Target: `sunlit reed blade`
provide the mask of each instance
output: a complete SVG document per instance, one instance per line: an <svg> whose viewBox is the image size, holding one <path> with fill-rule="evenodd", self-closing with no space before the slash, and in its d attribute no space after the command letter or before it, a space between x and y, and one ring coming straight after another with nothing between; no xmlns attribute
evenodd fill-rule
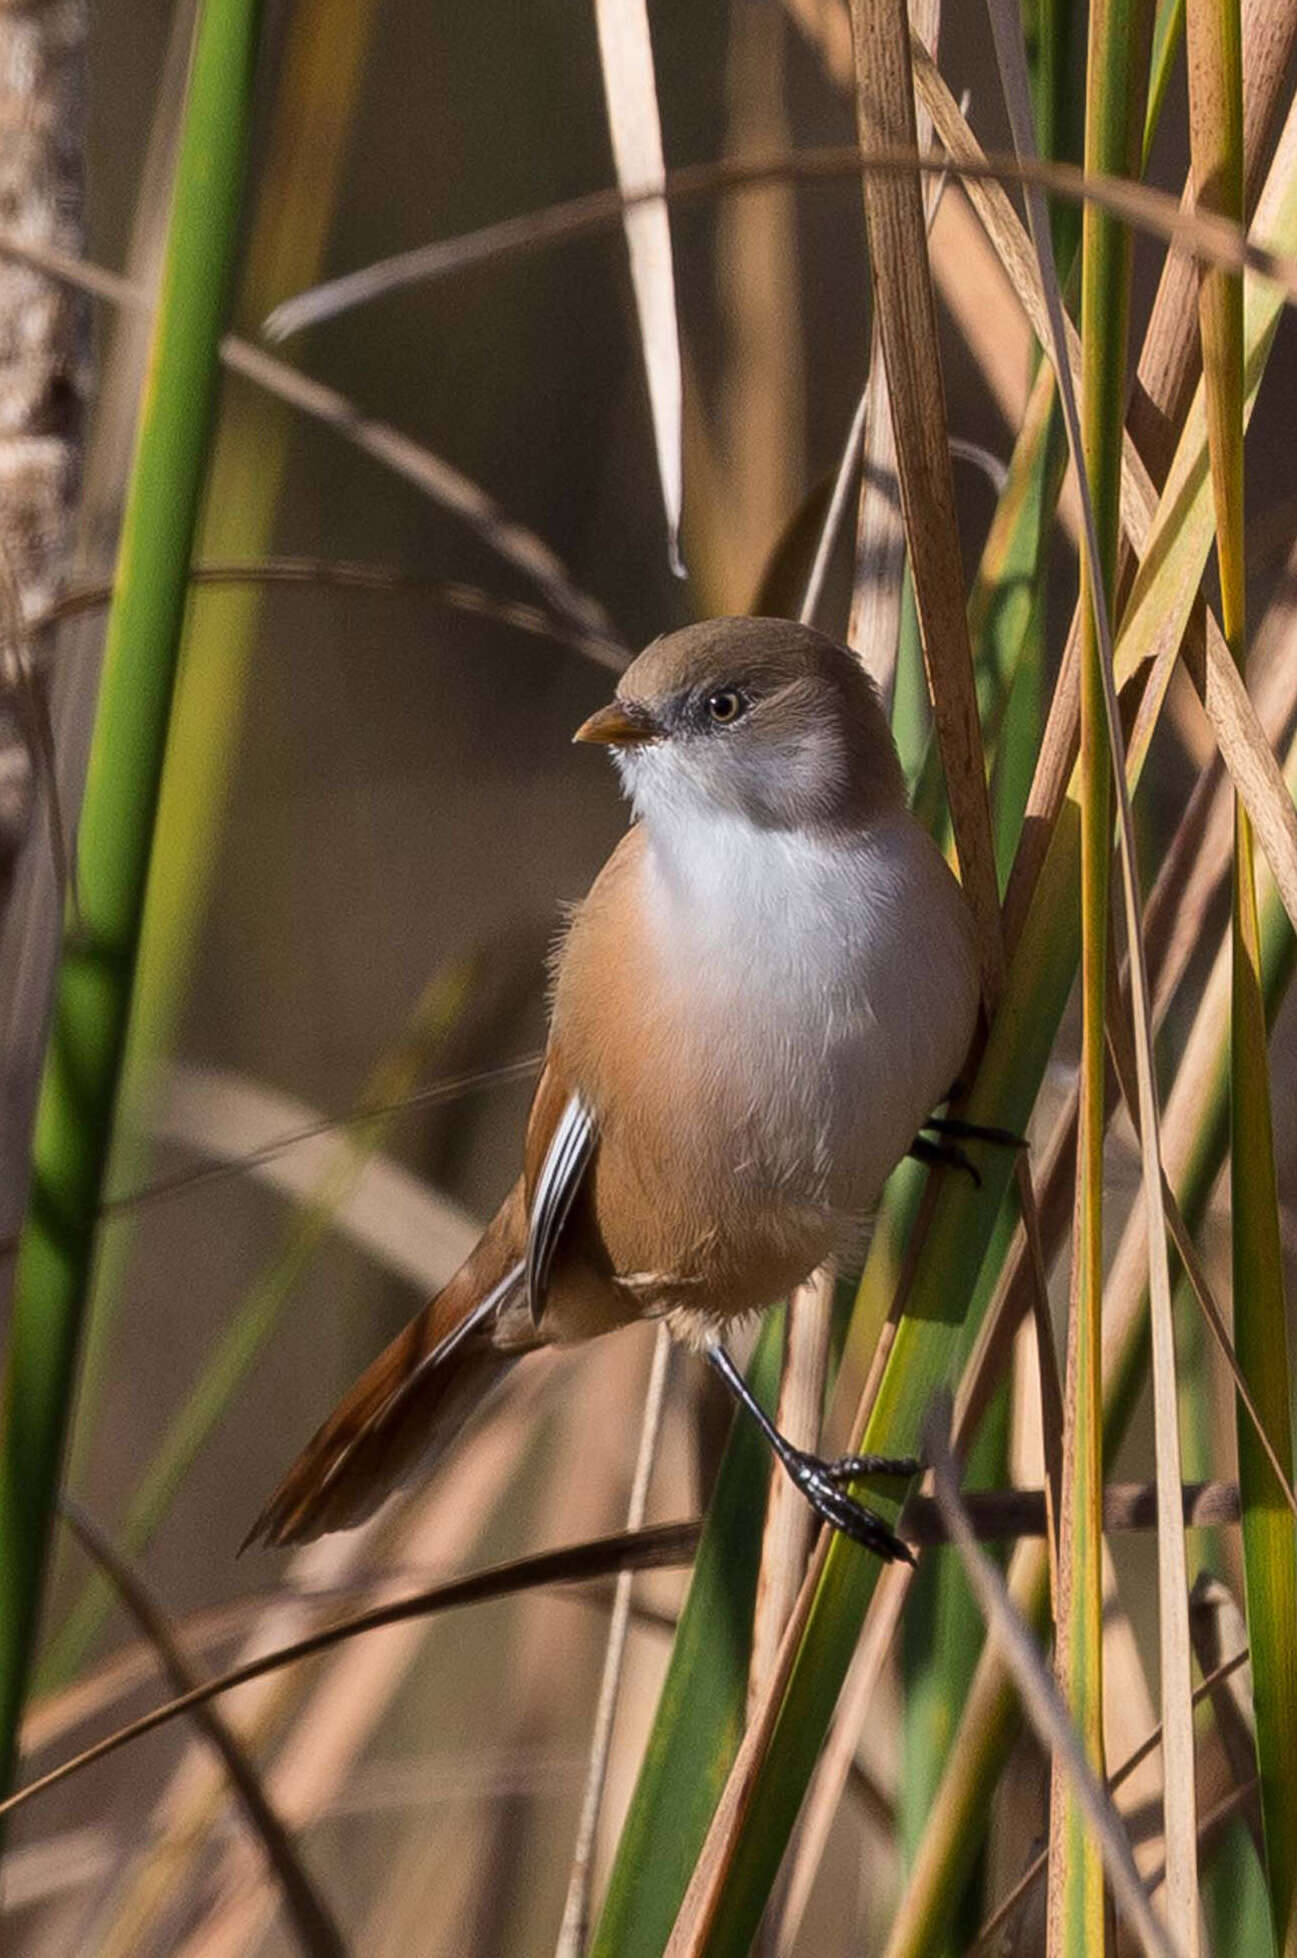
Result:
<svg viewBox="0 0 1297 1958"><path fill-rule="evenodd" d="M667 527L669 557L677 575L684 575L678 546L682 499L682 379L668 206L660 194L665 172L650 30L645 0L594 0L603 85L618 184L623 194L658 191L659 195L626 206L624 223Z"/></svg>

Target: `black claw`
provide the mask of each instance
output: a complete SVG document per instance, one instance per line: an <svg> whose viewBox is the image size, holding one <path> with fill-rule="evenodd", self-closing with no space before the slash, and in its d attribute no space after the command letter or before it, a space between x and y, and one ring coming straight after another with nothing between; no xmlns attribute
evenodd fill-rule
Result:
<svg viewBox="0 0 1297 1958"><path fill-rule="evenodd" d="M791 1450L783 1463L795 1485L821 1520L886 1561L903 1561L912 1565L915 1560L910 1549L879 1516L839 1487L832 1471L839 1465L825 1463L816 1456Z"/></svg>
<svg viewBox="0 0 1297 1958"><path fill-rule="evenodd" d="M931 1140L920 1134L913 1141L907 1153L913 1158L929 1166L941 1166L963 1170L971 1177L975 1186L980 1189L983 1183L980 1172L964 1150L956 1144Z"/></svg>
<svg viewBox="0 0 1297 1958"><path fill-rule="evenodd" d="M1025 1138L1008 1129L972 1123L957 1117L934 1117L922 1124L923 1128L941 1135L966 1140L978 1140L989 1144L1019 1149L1028 1147Z"/></svg>

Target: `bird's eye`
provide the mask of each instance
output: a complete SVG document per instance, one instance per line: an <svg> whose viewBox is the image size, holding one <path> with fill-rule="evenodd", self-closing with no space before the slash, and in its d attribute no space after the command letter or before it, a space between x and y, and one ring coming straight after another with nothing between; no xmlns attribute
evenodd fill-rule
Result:
<svg viewBox="0 0 1297 1958"><path fill-rule="evenodd" d="M730 725L739 719L746 710L749 703L743 694L732 688L718 689L706 699L706 709L709 719L715 724L723 726Z"/></svg>

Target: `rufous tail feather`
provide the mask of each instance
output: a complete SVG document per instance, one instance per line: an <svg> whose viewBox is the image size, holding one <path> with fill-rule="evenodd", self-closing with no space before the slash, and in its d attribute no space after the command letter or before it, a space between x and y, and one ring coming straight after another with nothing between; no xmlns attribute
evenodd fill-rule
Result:
<svg viewBox="0 0 1297 1958"><path fill-rule="evenodd" d="M302 1451L252 1527L242 1548L258 1540L270 1546L296 1545L364 1521L416 1467L429 1467L451 1444L477 1406L519 1355L493 1346L492 1334L499 1307L521 1282L521 1189L514 1191L467 1260L444 1287L371 1364Z"/></svg>

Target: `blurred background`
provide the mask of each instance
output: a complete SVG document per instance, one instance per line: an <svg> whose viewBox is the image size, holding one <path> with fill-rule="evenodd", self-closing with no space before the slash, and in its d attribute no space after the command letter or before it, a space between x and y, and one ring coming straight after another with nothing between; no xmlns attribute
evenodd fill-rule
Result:
<svg viewBox="0 0 1297 1958"><path fill-rule="evenodd" d="M387 584L224 585L195 591L163 811L141 1007L73 1456L73 1490L140 1566L204 1669L303 1627L312 1590L336 1602L381 1571L398 1585L621 1527L653 1337L641 1331L529 1366L438 1477L362 1533L295 1556L235 1551L269 1488L351 1379L449 1270L513 1178L545 1014L546 950L626 821L610 769L568 737L612 688L618 654L689 618L750 608L784 527L839 457L868 365L869 296L858 185L847 179L691 201L671 219L686 377L685 582L671 574L623 238L615 227L389 295L286 342L281 357L438 456L557 553L583 623L558 636L465 595L532 607L538 590L472 523L332 430L227 373L199 561L216 564L288 557L380 568ZM606 1631L608 1592L532 1596L370 1636L229 1702L354 1949L367 1954L548 1953L557 1937ZM253 338L272 306L318 278L608 185L612 169L591 10L557 3L431 10L400 0L285 0L268 8L236 325ZM208 1755L175 1725L83 1775L19 1818L7 1904L13 1952L289 1952L276 1893ZM655 1L651 21L668 165L853 139L832 10L763 0ZM165 0L102 0L90 13L88 256L147 280L154 263L191 16ZM994 269L953 186L933 230L952 432L983 455L956 465L970 571L995 501L984 458L1006 459L1030 379L1028 335L998 312ZM47 1613L46 1695L28 1741L34 1771L154 1700L153 1665L65 1537ZM896 1880L896 1854L876 1809L897 1783L897 1720L871 1720L796 1950L871 1950ZM74 583L107 576L140 371L140 331L97 309L95 387ZM1279 588L1297 487L1291 429L1297 338L1285 315L1249 440L1255 617ZM683 1575L640 1579L596 1871L615 1841L664 1666ZM725 1427L692 1361L676 1356L649 1517L697 1514ZM1165 721L1143 815L1147 874L1210 750L1187 687ZM982 9L949 7L940 66L987 148L1008 147ZM1276 1046L1275 1110L1286 1217L1297 1194L1297 1048L1291 1011ZM1150 174L1175 189L1187 163L1179 69ZM1044 623L1046 678L1056 666L1076 568L1064 531L1055 540L1060 602ZM95 617L61 628L59 671L94 671ZM1141 330L1161 253L1141 243L1134 329ZM287 1147L266 1147L366 1106L382 1116ZM1019 1843L1030 1840L1040 1779L1024 1771ZM1114 1189L1135 1188L1126 1131L1113 1146ZM1141 1432L1122 1469L1144 1474L1151 1455ZM821 619L846 629L841 580Z"/></svg>

